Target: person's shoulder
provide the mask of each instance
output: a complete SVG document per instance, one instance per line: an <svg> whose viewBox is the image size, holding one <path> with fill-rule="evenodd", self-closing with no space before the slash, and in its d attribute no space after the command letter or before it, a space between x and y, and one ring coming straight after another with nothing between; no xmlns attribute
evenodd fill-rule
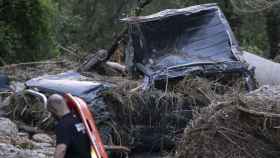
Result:
<svg viewBox="0 0 280 158"><path fill-rule="evenodd" d="M70 113L68 114L67 114L61 118L58 122L56 126L56 127L60 128L58 127L64 127L64 128L72 125L75 121L74 116L73 117L71 113Z"/></svg>

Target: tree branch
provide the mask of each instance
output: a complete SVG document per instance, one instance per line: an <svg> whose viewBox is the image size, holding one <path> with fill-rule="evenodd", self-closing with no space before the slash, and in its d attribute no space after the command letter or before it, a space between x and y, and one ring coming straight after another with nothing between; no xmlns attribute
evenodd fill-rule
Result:
<svg viewBox="0 0 280 158"><path fill-rule="evenodd" d="M126 26L116 37L114 41L112 42L111 46L108 50L108 58L107 56L106 60L110 59L110 58L114 53L115 51L118 47L122 40L124 40L125 37L128 32L128 27ZM134 13L135 11L135 16L139 16L142 12L145 7L150 4L153 0L146 0L142 2L141 0L138 0L138 6L136 7Z"/></svg>

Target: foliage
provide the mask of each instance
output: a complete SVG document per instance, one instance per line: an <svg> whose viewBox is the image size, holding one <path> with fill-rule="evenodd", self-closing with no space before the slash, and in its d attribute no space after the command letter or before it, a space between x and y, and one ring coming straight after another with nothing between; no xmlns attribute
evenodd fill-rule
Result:
<svg viewBox="0 0 280 158"><path fill-rule="evenodd" d="M73 0L65 1L67 0L56 0L60 6L60 20L61 23L58 36L59 42L63 45L70 46L90 52L89 50L101 48L107 48L115 36L121 29L123 25L119 20L120 18L134 15L133 8L136 8L138 3L144 0L106 0L102 1L94 0L87 0L83 1ZM266 32L266 17L261 13L242 13L237 11L232 5L230 1L206 0L155 0L145 8L141 15L146 15L170 8L180 8L198 4L211 3L216 3L221 7L230 23L236 36L242 47L247 48L256 48L257 53L261 54L268 49L268 38Z"/></svg>
<svg viewBox="0 0 280 158"><path fill-rule="evenodd" d="M4 59L7 63L32 60L36 60L53 55L57 52L54 45L57 44L83 52L92 53L94 49L108 48L119 32L123 29L124 25L119 19L129 16L135 15L134 10L140 2L146 1L144 0L86 0L82 1L78 0L0 0L0 57ZM272 38L274 30L278 28L278 26L273 27L266 20L275 21L274 17L268 18L270 14L265 14L265 11L253 13L249 12L241 12L233 6L230 0L165 0L154 0L144 8L142 15L146 15L170 8L181 8L193 5L208 3L217 3L222 9L230 23L233 30L240 44L243 48L248 49L261 55L269 51L270 47L277 46L278 37ZM270 44L275 38L276 40L273 45ZM279 10L276 7L276 12Z"/></svg>
<svg viewBox="0 0 280 158"><path fill-rule="evenodd" d="M51 56L55 51L53 33L52 31L53 27L52 23L53 11L54 6L52 0L0 0L0 56L4 59L6 63L14 62L35 60Z"/></svg>
<svg viewBox="0 0 280 158"><path fill-rule="evenodd" d="M70 46L79 49L86 50L90 50L96 48L108 47L108 46L113 39L115 34L123 27L119 22L119 19L126 8L131 2L128 0L117 0L119 1L111 0L105 0L101 1L97 0L87 0L83 1L73 0L57 0L59 7L59 13L58 17L60 25L57 29L59 33L57 37L59 43L63 45Z"/></svg>

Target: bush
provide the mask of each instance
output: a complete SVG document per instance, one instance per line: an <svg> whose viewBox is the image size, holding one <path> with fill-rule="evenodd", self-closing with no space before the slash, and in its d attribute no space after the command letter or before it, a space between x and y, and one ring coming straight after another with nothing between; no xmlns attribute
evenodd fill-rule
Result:
<svg viewBox="0 0 280 158"><path fill-rule="evenodd" d="M50 0L0 0L0 54L1 58L5 60L6 63L29 61L31 61L48 57L52 56L56 52L54 39L52 27L53 23L53 8L55 8L54 3Z"/></svg>

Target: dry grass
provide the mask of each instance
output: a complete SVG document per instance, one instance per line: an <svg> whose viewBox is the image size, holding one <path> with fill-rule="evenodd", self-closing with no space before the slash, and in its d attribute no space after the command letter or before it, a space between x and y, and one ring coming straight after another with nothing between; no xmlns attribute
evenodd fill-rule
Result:
<svg viewBox="0 0 280 158"><path fill-rule="evenodd" d="M277 127L280 122L278 117L274 117L278 115L278 110L272 111L273 106L275 110L279 108L278 99L280 92L280 88L263 88L246 95L242 95L238 97L233 96L224 98L225 102L214 102L208 107L203 108L197 116L193 120L192 125L185 129L184 138L177 150L177 158L201 158L205 157L210 158L271 158L280 156L280 151L278 150L280 146L279 139L279 131Z"/></svg>
<svg viewBox="0 0 280 158"><path fill-rule="evenodd" d="M121 140L124 144L129 146L134 150L170 152L174 149L176 143L181 140L183 131L194 115L199 112L201 108L209 106L214 100L222 100L224 96L231 95L233 91L238 92L244 84L238 80L233 84L224 85L216 80L212 81L206 79L189 77L174 84L168 85L168 91L164 90L158 90L154 89L143 92L129 92L129 90L137 86L131 82L128 82L121 86L119 86L103 94L104 100L110 109L109 110L113 115L113 119L117 124L117 128L120 134Z"/></svg>

